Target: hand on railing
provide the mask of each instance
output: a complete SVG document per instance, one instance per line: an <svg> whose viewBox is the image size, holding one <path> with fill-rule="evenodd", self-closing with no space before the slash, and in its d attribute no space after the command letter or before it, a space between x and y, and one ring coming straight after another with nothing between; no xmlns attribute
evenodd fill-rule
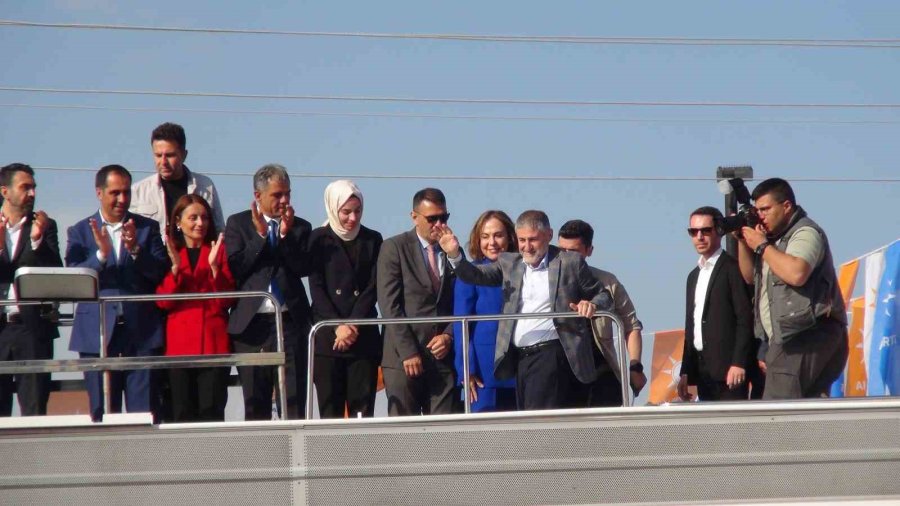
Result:
<svg viewBox="0 0 900 506"><path fill-rule="evenodd" d="M591 318L596 310L596 306L591 302L586 300L582 300L576 304L571 302L569 305L570 309L577 312L582 316L587 318Z"/></svg>

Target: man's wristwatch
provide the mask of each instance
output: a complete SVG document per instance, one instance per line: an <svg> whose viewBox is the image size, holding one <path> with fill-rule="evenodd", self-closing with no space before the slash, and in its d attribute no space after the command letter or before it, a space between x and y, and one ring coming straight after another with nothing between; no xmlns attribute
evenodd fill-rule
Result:
<svg viewBox="0 0 900 506"><path fill-rule="evenodd" d="M644 371L644 367L642 363L640 362L634 362L630 364L629 370L632 372L643 373Z"/></svg>
<svg viewBox="0 0 900 506"><path fill-rule="evenodd" d="M758 245L754 251L754 252L757 256L761 256L766 248L771 244L767 241L765 241Z"/></svg>

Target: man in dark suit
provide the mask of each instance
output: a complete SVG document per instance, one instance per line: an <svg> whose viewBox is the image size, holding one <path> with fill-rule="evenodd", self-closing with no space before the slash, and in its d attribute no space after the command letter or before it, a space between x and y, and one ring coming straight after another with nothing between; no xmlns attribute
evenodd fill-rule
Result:
<svg viewBox="0 0 900 506"><path fill-rule="evenodd" d="M441 225L446 225L449 215L444 194L436 188L426 188L416 193L413 199L411 216L415 229L384 240L378 259L377 280L378 304L384 318L441 316L452 315L455 277L437 243ZM454 402L455 370L454 366L452 324L423 324L386 325L382 363L382 368L390 416L451 413Z"/></svg>
<svg viewBox="0 0 900 506"><path fill-rule="evenodd" d="M611 296L594 276L580 254L561 250L550 244L553 234L547 215L543 211L530 210L521 214L515 223L519 253L502 253L497 262L475 265L468 262L461 253L458 240L447 226L442 227L440 242L459 278L468 283L492 286L503 286L504 314L576 311L587 319L598 309L607 310L613 306ZM499 380L516 376L517 407L524 410L547 409L583 406L583 386L597 381L598 367L593 351L594 345L589 321L581 318L549 319L501 320L498 327L495 355L495 375Z"/></svg>
<svg viewBox="0 0 900 506"><path fill-rule="evenodd" d="M68 229L68 242L65 259L67 266L92 268L98 272L101 295L153 294L168 268L168 256L161 240L158 222L129 212L132 175L121 165L108 165L98 171L95 178L95 186L100 208L98 212L80 221ZM160 354L164 340L161 314L153 303L107 303L105 317L107 356L152 356ZM152 411L150 369L110 372L111 406L112 412L120 412L124 389L127 411L132 412ZM70 350L79 352L82 358L99 357L99 305L95 303L79 303L76 308L75 319L70 342ZM93 420L101 420L103 413L102 372L84 372Z"/></svg>
<svg viewBox="0 0 900 506"><path fill-rule="evenodd" d="M290 204L291 194L290 180L285 167L268 163L253 175L254 199L248 210L233 215L228 218L225 231L225 243L229 265L239 291L269 291L281 302L286 360L286 394L288 405L281 417L296 419L302 417L306 399L306 373L307 342L311 318L309 300L300 278L309 274L308 242L311 230L311 223L296 216ZM240 298L230 315L228 330L236 353L276 352L275 308L268 299ZM272 399L277 377L275 367L238 367L243 393L246 420L268 420L272 418Z"/></svg>
<svg viewBox="0 0 900 506"><path fill-rule="evenodd" d="M722 218L721 212L713 207L701 207L691 214L688 231L696 251L701 255L697 266L690 273L687 280L685 334L684 348L678 392L681 399L690 400L688 385L696 385L700 400L746 400L748 396L748 370L753 363L752 306L737 261L721 249L721 238L716 227L716 221Z"/></svg>
<svg viewBox="0 0 900 506"><path fill-rule="evenodd" d="M62 263L59 252L57 224L42 211L33 212L36 186L33 169L26 164L14 163L0 169L0 192L4 200L0 212L0 292L5 299L16 300L13 284L15 271L20 267L60 267ZM53 352L53 339L59 336L57 326L47 317L49 308L34 306L5 306L0 311L0 360L51 359ZM32 374L0 375L0 416L11 416L13 391L17 391L20 411L25 416L46 414L50 388L50 373Z"/></svg>

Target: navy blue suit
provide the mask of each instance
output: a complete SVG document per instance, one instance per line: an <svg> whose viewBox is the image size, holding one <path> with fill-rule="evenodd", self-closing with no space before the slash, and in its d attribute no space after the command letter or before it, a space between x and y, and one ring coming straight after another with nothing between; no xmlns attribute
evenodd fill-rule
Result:
<svg viewBox="0 0 900 506"><path fill-rule="evenodd" d="M499 407L503 409L515 409L515 379L500 380L494 377L494 364L498 321L481 321L469 323L469 364L470 374L479 375L485 387L478 390L478 400L470 405L472 412L496 411ZM454 315L471 315L502 314L504 299L501 287L472 285L457 278L454 290ZM461 323L454 323L455 364L459 383L463 383L463 345ZM505 392L512 404L503 405L502 398ZM497 394L501 394L501 401L498 407ZM486 260L474 264L491 263Z"/></svg>
<svg viewBox="0 0 900 506"><path fill-rule="evenodd" d="M102 225L100 212L80 221L68 229L68 243L65 258L68 267L85 267L97 270L101 296L144 294L154 294L169 265L168 255L162 242L157 221L127 212L123 222L134 220L137 243L141 249L134 259L126 250L122 240L118 256L111 255L102 266L97 257L98 250L89 222L92 218ZM164 343L162 316L154 303L122 303L122 318L117 318L116 304L107 304L105 323L108 356L150 356L159 354ZM140 370L112 372L112 407L113 412L121 410L121 392L124 387L128 412L150 412L150 370ZM83 358L99 356L99 305L95 303L79 303L76 308L73 328L70 341L70 350L79 352ZM85 372L85 378L90 399L92 416L95 420L101 418L103 410L101 373Z"/></svg>

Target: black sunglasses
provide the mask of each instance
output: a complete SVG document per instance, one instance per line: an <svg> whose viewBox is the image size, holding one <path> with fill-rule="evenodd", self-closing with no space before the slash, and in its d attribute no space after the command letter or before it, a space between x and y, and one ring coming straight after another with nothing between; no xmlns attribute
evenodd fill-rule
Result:
<svg viewBox="0 0 900 506"><path fill-rule="evenodd" d="M687 231L690 236L693 237L699 232L706 236L712 235L714 228L712 227L704 227L700 228L688 228Z"/></svg>
<svg viewBox="0 0 900 506"><path fill-rule="evenodd" d="M439 214L428 216L421 215L425 219L426 219L429 224L434 224L440 221L447 224L450 217L450 213L442 213L444 214Z"/></svg>

